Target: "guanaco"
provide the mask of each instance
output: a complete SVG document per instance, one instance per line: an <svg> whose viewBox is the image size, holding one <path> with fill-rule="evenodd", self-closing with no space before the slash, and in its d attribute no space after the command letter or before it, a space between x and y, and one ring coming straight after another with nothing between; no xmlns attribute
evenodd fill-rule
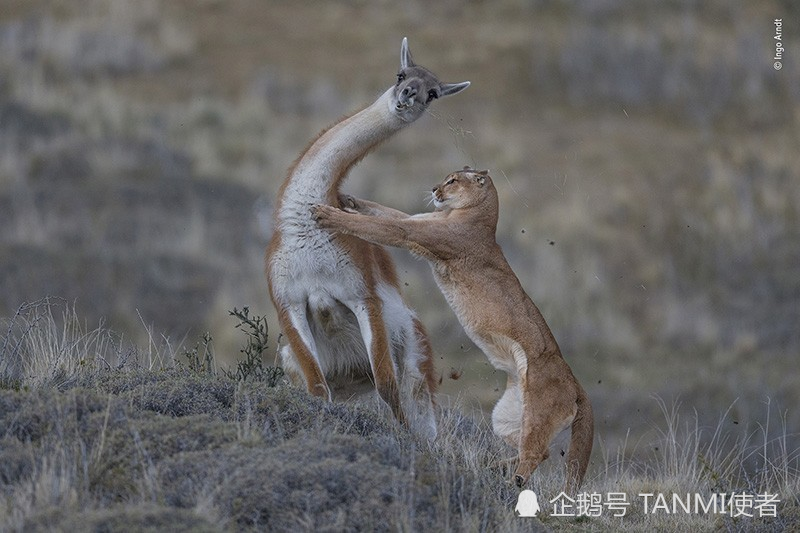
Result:
<svg viewBox="0 0 800 533"><path fill-rule="evenodd" d="M514 477L518 486L523 486L540 463L549 456L548 445L559 432L571 425L571 440L566 460L566 492L575 494L583 481L593 444L593 412L588 397L563 358L557 342L539 310L524 290L495 239L499 208L498 195L488 171L466 169L453 173L431 191L436 211L412 216L376 203L350 197L344 203L349 212L329 206L314 206L313 214L319 226L334 231L339 235L354 235L375 243L404 248L431 262L436 282L470 338L485 354L494 367L507 372L507 388L492 412L493 431L518 450L518 464Z"/></svg>
<svg viewBox="0 0 800 533"><path fill-rule="evenodd" d="M422 116L433 101L463 91L470 83L442 83L435 74L413 61L406 38L402 40L398 79L374 103L323 130L292 164L280 191L274 214L274 232L266 252L266 269L271 299L277 311L279 324L288 341L281 351L282 366L294 382L305 385L310 393L331 400L333 388L346 396L359 384L371 379L380 397L388 404L397 419L422 435L435 438L436 426L432 404L437 383L431 346L424 327L402 297L395 267L387 250L349 235L332 235L315 224L311 216L311 205L321 203L339 206L340 189L351 168L375 147Z"/></svg>

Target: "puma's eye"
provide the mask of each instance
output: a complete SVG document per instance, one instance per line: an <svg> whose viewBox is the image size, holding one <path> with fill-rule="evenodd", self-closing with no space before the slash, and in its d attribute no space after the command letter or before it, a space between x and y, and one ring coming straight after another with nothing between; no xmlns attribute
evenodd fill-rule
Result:
<svg viewBox="0 0 800 533"><path fill-rule="evenodd" d="M447 186L451 185L456 182L456 179L454 178L450 178L445 184L445 186Z"/></svg>
<svg viewBox="0 0 800 533"><path fill-rule="evenodd" d="M397 74L397 84L399 85L406 77L405 73L401 72Z"/></svg>
<svg viewBox="0 0 800 533"><path fill-rule="evenodd" d="M435 89L432 89L428 91L428 102L432 101L434 99L438 98L438 94Z"/></svg>

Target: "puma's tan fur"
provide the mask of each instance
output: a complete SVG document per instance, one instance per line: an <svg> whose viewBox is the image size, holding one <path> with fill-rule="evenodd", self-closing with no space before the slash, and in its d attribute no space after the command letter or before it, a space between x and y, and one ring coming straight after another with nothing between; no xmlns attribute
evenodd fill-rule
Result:
<svg viewBox="0 0 800 533"><path fill-rule="evenodd" d="M479 172L466 168L449 176L432 190L436 211L412 216L376 203L348 198L343 205L350 208L350 213L328 206L314 206L314 216L320 226L381 244L405 248L431 262L437 283L469 336L496 368L504 370L508 376L507 389L492 411L493 431L518 449L519 462L514 479L521 487L541 462L548 457L548 445L557 433L571 425L571 439L566 466L566 490L574 494L581 484L586 471L593 442L593 415L588 397L562 356L558 344L539 310L524 290L505 258L495 238L499 207L497 192L487 171Z"/></svg>

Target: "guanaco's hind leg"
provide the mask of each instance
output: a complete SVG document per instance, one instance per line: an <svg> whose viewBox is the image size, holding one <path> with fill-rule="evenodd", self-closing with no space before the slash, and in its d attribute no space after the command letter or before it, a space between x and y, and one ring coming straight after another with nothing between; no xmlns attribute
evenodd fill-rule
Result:
<svg viewBox="0 0 800 533"><path fill-rule="evenodd" d="M390 407L397 420L408 427L408 423L401 404L399 386L397 379L397 372L391 354L388 336L382 314L382 302L377 298L368 298L351 307L357 319L368 354L377 392L380 396Z"/></svg>
<svg viewBox="0 0 800 533"><path fill-rule="evenodd" d="M279 309L278 318L280 326L288 341L296 363L299 367L304 377L308 391L313 395L331 400L331 393L317 359L315 342L305 315L304 309L299 305L288 305ZM284 360L284 366L288 363Z"/></svg>
<svg viewBox="0 0 800 533"><path fill-rule="evenodd" d="M426 330L420 320L416 316L413 320L415 343L419 350L422 359L419 363L419 370L423 377L424 386L422 390L427 392L427 401L432 404L436 401L434 399L438 386L438 377L434 365L434 358L433 349Z"/></svg>
<svg viewBox="0 0 800 533"><path fill-rule="evenodd" d="M424 327L418 319L414 317L412 337L407 340L397 363L403 365L403 376L400 380L401 395L404 411L414 432L432 441L437 436L437 426L433 407L435 402L434 396L438 383L433 363L433 351Z"/></svg>
<svg viewBox="0 0 800 533"><path fill-rule="evenodd" d="M526 379L522 380L522 424L519 449L520 461L515 474L515 482L521 488L541 462L549 457L548 447L553 438L570 424L576 415L576 392L572 383L564 383L563 379L558 379L558 375L561 371L560 364L567 365L559 358L549 358L527 368Z"/></svg>

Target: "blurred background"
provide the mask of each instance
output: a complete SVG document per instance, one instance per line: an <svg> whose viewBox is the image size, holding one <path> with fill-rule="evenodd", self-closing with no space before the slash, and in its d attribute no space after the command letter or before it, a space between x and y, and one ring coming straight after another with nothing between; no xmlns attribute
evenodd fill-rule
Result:
<svg viewBox="0 0 800 533"><path fill-rule="evenodd" d="M463 165L490 169L501 196L499 239L513 268L551 326L567 360L592 397L601 439L612 440L647 430L657 408L653 394L697 412L702 423L715 423L727 411L724 422L754 428L769 410L782 413L792 440L800 429L800 19L794 2L663 1L392 1L302 2L274 0L4 0L0 13L0 316L11 316L22 303L50 295L72 300L89 325L103 322L133 342L186 342L210 331L220 363L235 362L242 339L226 311L243 305L269 317L273 342L279 337L262 267L275 197L288 166L322 127L371 102L395 81L401 38L407 35L415 59L447 81L472 81L469 90L434 104L429 114L370 155L353 172L345 191L411 212L425 211L431 185ZM491 408L505 381L467 339L433 281L427 264L395 251L407 296L430 330L442 378L443 404L454 398L468 408ZM783 69L775 70L775 18L782 18Z"/></svg>

